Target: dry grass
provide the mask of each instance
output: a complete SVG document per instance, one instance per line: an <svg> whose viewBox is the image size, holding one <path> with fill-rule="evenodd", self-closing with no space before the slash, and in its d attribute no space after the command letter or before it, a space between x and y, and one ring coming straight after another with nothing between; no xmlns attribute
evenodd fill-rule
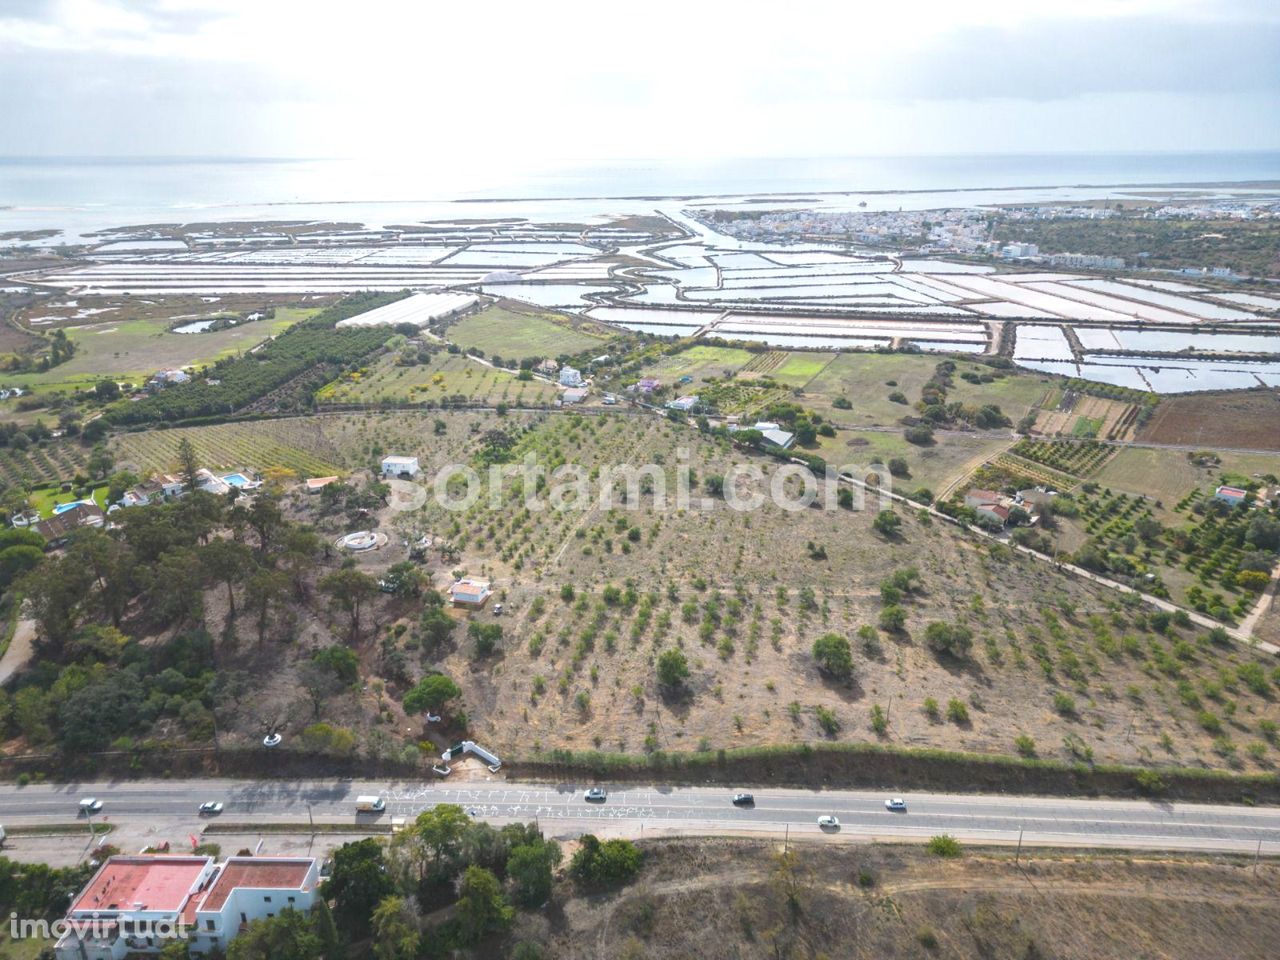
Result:
<svg viewBox="0 0 1280 960"><path fill-rule="evenodd" d="M522 915L512 938L544 943L548 958L591 956L718 960L837 957L845 960L934 957L964 959L1045 957L1087 960L1201 959L1207 957L1270 958L1280 931L1280 868L1265 864L1255 879L1250 865L1225 859L1133 859L1101 855L1041 854L1016 866L1010 851L971 852L957 861L939 861L917 847L796 844L800 866L794 909L776 873L776 846L755 841L709 841L646 843L646 864L637 883L605 897L557 896L554 925L539 916Z"/></svg>

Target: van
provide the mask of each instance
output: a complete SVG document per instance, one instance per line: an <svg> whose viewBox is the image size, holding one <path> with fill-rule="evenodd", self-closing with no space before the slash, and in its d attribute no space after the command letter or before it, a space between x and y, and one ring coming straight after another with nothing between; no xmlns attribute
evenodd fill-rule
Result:
<svg viewBox="0 0 1280 960"><path fill-rule="evenodd" d="M372 795L363 795L356 798L356 808L357 812L364 812L381 813L385 808L385 799L380 796Z"/></svg>

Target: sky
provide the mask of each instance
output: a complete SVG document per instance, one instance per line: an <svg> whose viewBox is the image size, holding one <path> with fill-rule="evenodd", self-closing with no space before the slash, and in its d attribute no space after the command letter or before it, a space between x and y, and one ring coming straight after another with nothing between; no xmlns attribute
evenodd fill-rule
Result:
<svg viewBox="0 0 1280 960"><path fill-rule="evenodd" d="M1257 150L1280 149L1280 0L980 0L847 0L794 3L704 0L473 3L294 0L0 0L0 152L6 155L336 157L416 156L498 166L512 158L616 158L809 157L911 154Z"/></svg>

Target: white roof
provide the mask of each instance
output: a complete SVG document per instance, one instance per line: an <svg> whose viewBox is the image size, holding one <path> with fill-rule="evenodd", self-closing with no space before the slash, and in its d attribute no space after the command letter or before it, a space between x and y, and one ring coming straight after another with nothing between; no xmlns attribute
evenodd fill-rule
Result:
<svg viewBox="0 0 1280 960"><path fill-rule="evenodd" d="M422 327L437 319L470 307L478 302L478 297L472 294L454 293L416 293L391 304L339 321L337 327L354 327L389 326L407 323Z"/></svg>
<svg viewBox="0 0 1280 960"><path fill-rule="evenodd" d="M382 464L417 464L418 458L414 457L394 455L383 457Z"/></svg>

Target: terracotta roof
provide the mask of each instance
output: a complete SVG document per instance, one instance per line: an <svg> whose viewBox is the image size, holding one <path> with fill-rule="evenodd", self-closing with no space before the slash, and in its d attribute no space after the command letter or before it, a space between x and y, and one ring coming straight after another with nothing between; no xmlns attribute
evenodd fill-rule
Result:
<svg viewBox="0 0 1280 960"><path fill-rule="evenodd" d="M58 540L85 525L102 525L106 516L97 505L79 504L74 508L34 524L32 528L50 542Z"/></svg>
<svg viewBox="0 0 1280 960"><path fill-rule="evenodd" d="M236 888L302 890L314 863L312 859L234 858L226 863L199 906L198 911L220 911Z"/></svg>
<svg viewBox="0 0 1280 960"><path fill-rule="evenodd" d="M134 856L109 858L72 905L72 911L92 911L145 909L151 911L178 911L183 907L189 894L210 861L207 857Z"/></svg>

